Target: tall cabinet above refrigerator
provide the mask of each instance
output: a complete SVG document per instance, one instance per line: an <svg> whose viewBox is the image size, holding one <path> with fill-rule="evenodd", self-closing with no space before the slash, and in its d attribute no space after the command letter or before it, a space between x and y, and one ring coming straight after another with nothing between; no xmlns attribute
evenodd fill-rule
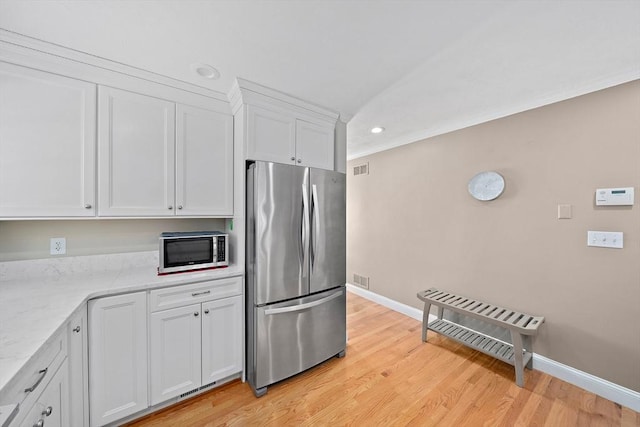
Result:
<svg viewBox="0 0 640 427"><path fill-rule="evenodd" d="M247 243L246 247L247 299L247 378L256 396L266 394L267 386L303 371L332 357L344 355L346 344L346 210L345 175L334 171L264 162L250 164L247 174Z"/></svg>

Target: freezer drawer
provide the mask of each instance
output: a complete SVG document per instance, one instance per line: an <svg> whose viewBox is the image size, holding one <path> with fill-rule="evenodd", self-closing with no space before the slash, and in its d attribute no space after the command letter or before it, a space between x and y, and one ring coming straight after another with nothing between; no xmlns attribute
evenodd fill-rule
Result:
<svg viewBox="0 0 640 427"><path fill-rule="evenodd" d="M249 366L249 381L253 388L257 390L305 370L345 350L346 342L346 292L344 286L329 291L291 301L254 308L255 319L254 348L248 350L254 352L250 358L253 366Z"/></svg>

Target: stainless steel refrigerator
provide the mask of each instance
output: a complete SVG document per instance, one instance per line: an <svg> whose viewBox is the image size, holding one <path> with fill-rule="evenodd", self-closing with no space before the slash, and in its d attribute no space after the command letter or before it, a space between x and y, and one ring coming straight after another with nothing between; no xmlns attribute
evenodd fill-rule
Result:
<svg viewBox="0 0 640 427"><path fill-rule="evenodd" d="M267 386L301 372L334 356L343 357L346 346L346 211L345 175L338 172L265 162L257 162L250 165L247 172L246 319L247 335L246 359L247 379L257 397L267 392Z"/></svg>

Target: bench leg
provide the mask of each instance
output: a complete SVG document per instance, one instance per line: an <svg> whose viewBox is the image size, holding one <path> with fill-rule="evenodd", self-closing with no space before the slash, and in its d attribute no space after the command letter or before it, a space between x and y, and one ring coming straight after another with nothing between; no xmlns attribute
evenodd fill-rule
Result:
<svg viewBox="0 0 640 427"><path fill-rule="evenodd" d="M513 345L515 366L515 370L516 384L520 387L524 387L524 375L523 352L523 348L522 337L520 333L511 330L511 337Z"/></svg>
<svg viewBox="0 0 640 427"><path fill-rule="evenodd" d="M524 335L523 337L522 335L523 341L523 343L525 351L531 352L531 356L533 355L533 351L531 342L533 338L529 335ZM531 357L527 363L525 367L531 370L533 369L533 357Z"/></svg>
<svg viewBox="0 0 640 427"><path fill-rule="evenodd" d="M427 342L427 338L428 320L431 303L425 302L424 308L423 311L422 333L422 340L423 342Z"/></svg>

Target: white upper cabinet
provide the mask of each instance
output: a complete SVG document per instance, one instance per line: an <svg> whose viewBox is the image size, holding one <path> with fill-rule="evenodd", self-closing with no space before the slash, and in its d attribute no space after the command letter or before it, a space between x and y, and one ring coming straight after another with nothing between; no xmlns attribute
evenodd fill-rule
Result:
<svg viewBox="0 0 640 427"><path fill-rule="evenodd" d="M284 163L293 163L296 159L296 122L295 117L250 104L247 108L247 136L248 140L247 149L247 158L251 159L277 162Z"/></svg>
<svg viewBox="0 0 640 427"><path fill-rule="evenodd" d="M175 104L161 99L107 87L100 86L99 91L98 125L99 165L99 216L164 216L169 212L173 215L175 179L174 171L175 153Z"/></svg>
<svg viewBox="0 0 640 427"><path fill-rule="evenodd" d="M335 133L338 114L329 110L260 85L238 78L229 95L237 124L235 137L239 146L244 149L244 159L268 161L334 170Z"/></svg>
<svg viewBox="0 0 640 427"><path fill-rule="evenodd" d="M149 96L101 86L98 92L99 199L99 216L233 216L233 115L180 104Z"/></svg>
<svg viewBox="0 0 640 427"><path fill-rule="evenodd" d="M0 217L78 217L95 215L95 137L96 85L86 82L7 63L0 62Z"/></svg>
<svg viewBox="0 0 640 427"><path fill-rule="evenodd" d="M326 123L313 123L298 119L296 122L296 161L300 164L311 167L326 169L333 169L334 165L334 126Z"/></svg>
<svg viewBox="0 0 640 427"><path fill-rule="evenodd" d="M233 216L233 115L177 104L176 170L176 215L210 215Z"/></svg>

